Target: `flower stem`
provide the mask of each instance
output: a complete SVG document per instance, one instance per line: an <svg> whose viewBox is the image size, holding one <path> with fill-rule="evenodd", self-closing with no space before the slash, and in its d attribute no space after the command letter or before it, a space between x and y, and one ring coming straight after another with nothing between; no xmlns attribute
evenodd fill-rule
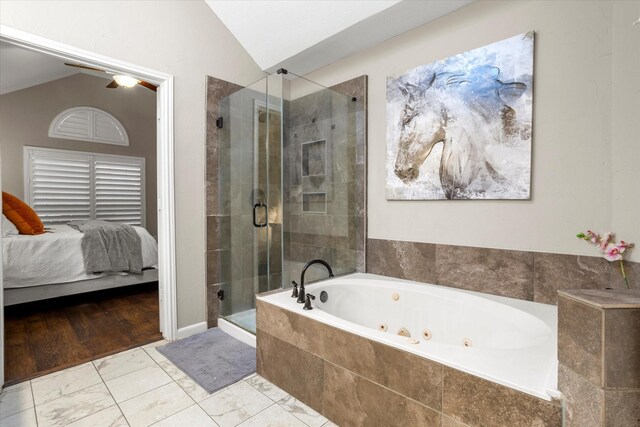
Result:
<svg viewBox="0 0 640 427"><path fill-rule="evenodd" d="M620 267L623 278L627 288L628 290L630 287L626 273L624 267L624 260L620 260Z"/></svg>

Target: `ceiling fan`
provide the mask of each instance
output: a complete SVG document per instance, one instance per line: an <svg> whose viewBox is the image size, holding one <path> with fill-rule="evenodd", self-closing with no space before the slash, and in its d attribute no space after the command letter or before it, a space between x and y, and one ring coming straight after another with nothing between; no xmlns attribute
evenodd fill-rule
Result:
<svg viewBox="0 0 640 427"><path fill-rule="evenodd" d="M136 85L140 85L155 92L157 91L157 86L151 83L144 81L136 79L130 76L115 74L98 68L77 64L65 63L63 64L67 66L81 68L99 72L102 72L113 76L113 80L105 87L112 89L122 86L128 88L134 87Z"/></svg>

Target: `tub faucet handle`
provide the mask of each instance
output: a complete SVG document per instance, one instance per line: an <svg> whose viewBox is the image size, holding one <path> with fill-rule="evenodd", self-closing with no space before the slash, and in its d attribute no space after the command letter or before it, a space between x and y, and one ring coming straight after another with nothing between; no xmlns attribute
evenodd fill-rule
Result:
<svg viewBox="0 0 640 427"><path fill-rule="evenodd" d="M298 294L297 303L305 303L305 288L303 283L301 282L298 289Z"/></svg>
<svg viewBox="0 0 640 427"><path fill-rule="evenodd" d="M307 293L305 303L303 309L306 310L312 310L313 308L311 304L311 299L315 300L316 297L314 295Z"/></svg>
<svg viewBox="0 0 640 427"><path fill-rule="evenodd" d="M291 282L293 286L291 297L293 298L297 298L298 296L298 284L294 281Z"/></svg>

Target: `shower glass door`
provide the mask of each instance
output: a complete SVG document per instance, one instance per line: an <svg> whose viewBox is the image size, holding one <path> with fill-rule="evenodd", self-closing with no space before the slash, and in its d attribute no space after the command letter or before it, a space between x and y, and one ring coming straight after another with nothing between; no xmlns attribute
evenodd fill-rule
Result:
<svg viewBox="0 0 640 427"><path fill-rule="evenodd" d="M277 79L265 78L221 100L219 104L219 111L222 121L217 123L220 133L219 172L220 182L225 187L221 194L228 194L229 229L228 258L220 262L225 277L222 286L221 315L228 321L255 334L255 294L281 287L282 255L282 186L281 182L282 106L281 98L270 94L270 85L278 89Z"/></svg>

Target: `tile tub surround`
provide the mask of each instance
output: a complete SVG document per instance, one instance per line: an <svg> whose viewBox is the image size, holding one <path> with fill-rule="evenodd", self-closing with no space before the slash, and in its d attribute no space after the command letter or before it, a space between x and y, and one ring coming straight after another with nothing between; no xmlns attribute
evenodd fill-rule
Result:
<svg viewBox="0 0 640 427"><path fill-rule="evenodd" d="M549 402L471 375L426 359L336 328L284 309L259 299L257 303L257 369L259 374L341 426L400 425L438 426L445 425L540 426L561 426L561 409L558 402Z"/></svg>
<svg viewBox="0 0 640 427"><path fill-rule="evenodd" d="M612 290L580 290L560 291L558 305L558 330L559 388L566 398L566 427L588 427L595 426L636 427L640 421L640 289L616 289Z"/></svg>
<svg viewBox="0 0 640 427"><path fill-rule="evenodd" d="M624 288L618 264L609 262L600 257L545 253L437 244L375 239L369 238L367 242L367 272L377 274L498 295L548 304L557 304L557 291L565 289L603 289L607 287ZM625 266L632 288L640 288L640 263L626 261Z"/></svg>

